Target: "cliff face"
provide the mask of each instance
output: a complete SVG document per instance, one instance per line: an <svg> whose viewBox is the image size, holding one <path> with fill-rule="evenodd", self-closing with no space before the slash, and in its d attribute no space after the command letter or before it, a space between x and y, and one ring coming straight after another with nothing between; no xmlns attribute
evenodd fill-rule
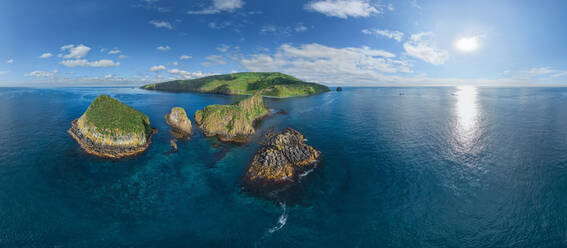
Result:
<svg viewBox="0 0 567 248"><path fill-rule="evenodd" d="M166 123L172 127L174 133L179 135L180 136L186 136L191 135L192 131L192 126L191 122L188 118L186 113L184 109L180 107L175 107L173 108L172 108L170 113L165 116L166 122Z"/></svg>
<svg viewBox="0 0 567 248"><path fill-rule="evenodd" d="M308 169L317 162L320 153L312 147L303 143L304 139L303 135L295 129L288 128L279 134L271 133L267 135L266 140L262 146L255 155L247 171L246 176L248 183L255 184L272 184L272 185L289 182L293 182L300 172Z"/></svg>
<svg viewBox="0 0 567 248"><path fill-rule="evenodd" d="M224 141L244 142L251 135L255 133L253 126L254 121L269 113L264 103L261 95L255 95L236 103L228 105L211 105L206 107L202 110L196 111L194 118L196 123L206 136L215 136Z"/></svg>
<svg viewBox="0 0 567 248"><path fill-rule="evenodd" d="M94 100L84 114L78 119L73 121L69 132L79 143L83 149L92 154L103 157L117 158L134 155L146 150L151 142L151 135L155 132L150 126L149 118L140 112L116 100L102 94Z"/></svg>

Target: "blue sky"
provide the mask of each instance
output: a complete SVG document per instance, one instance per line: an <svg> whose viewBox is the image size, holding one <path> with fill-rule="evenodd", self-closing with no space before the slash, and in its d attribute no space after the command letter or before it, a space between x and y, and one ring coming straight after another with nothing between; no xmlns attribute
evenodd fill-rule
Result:
<svg viewBox="0 0 567 248"><path fill-rule="evenodd" d="M538 86L567 84L567 30L563 27L567 20L567 1L437 1L415 0L392 1L348 0L288 0L284 1L224 0L175 1L165 0L120 0L74 1L0 0L0 85L64 84L69 85L122 85L195 78L207 75L243 71L281 71L302 79L332 85L398 86L413 85L523 85Z"/></svg>

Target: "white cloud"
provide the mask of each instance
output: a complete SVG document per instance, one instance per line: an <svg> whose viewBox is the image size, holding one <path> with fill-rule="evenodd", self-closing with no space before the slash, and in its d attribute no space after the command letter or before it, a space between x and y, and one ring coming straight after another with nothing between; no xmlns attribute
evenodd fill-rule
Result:
<svg viewBox="0 0 567 248"><path fill-rule="evenodd" d="M40 58L48 58L54 56L50 53L43 53L43 54L38 57Z"/></svg>
<svg viewBox="0 0 567 248"><path fill-rule="evenodd" d="M180 56L179 60L185 60L190 59L193 57L188 55L187 55L184 55Z"/></svg>
<svg viewBox="0 0 567 248"><path fill-rule="evenodd" d="M87 53L92 49L82 44L76 46L73 44L69 44L71 45L67 45L60 47L61 51L66 51L69 53L61 56L64 58L70 58L77 59L85 57Z"/></svg>
<svg viewBox="0 0 567 248"><path fill-rule="evenodd" d="M213 0L213 5L207 8L201 10L193 11L189 11L186 13L191 14L217 14L223 11L232 12L238 9L243 7L244 3L244 1L240 0Z"/></svg>
<svg viewBox="0 0 567 248"><path fill-rule="evenodd" d="M164 21L151 20L149 23L153 25L157 28L165 28L171 30L173 29L173 27L170 22Z"/></svg>
<svg viewBox="0 0 567 248"><path fill-rule="evenodd" d="M440 65L445 63L449 59L449 55L448 51L441 49L437 48L434 44L432 40L433 34L432 32L425 32L411 35L410 40L406 42L403 46L407 54L412 57L417 58L434 65Z"/></svg>
<svg viewBox="0 0 567 248"><path fill-rule="evenodd" d="M176 75L177 76L169 79L191 79L205 76L207 74L205 74L201 72L190 72L183 70L175 69L171 69L167 71L168 73Z"/></svg>
<svg viewBox="0 0 567 248"><path fill-rule="evenodd" d="M111 60L105 59L100 60L96 61L89 61L85 59L77 59L73 60L64 60L59 63L67 67L116 67L120 65L120 62L115 62Z"/></svg>
<svg viewBox="0 0 567 248"><path fill-rule="evenodd" d="M308 28L302 24L300 23L293 29L297 32L303 32L308 30Z"/></svg>
<svg viewBox="0 0 567 248"><path fill-rule="evenodd" d="M120 59L124 59L128 58L128 56L123 54L122 54L117 57Z"/></svg>
<svg viewBox="0 0 567 248"><path fill-rule="evenodd" d="M51 77L55 76L55 74L59 71L55 70L51 71L52 72L47 71L43 71L35 70L37 71L33 71L27 74L24 74L25 77L35 77L39 78L44 77Z"/></svg>
<svg viewBox="0 0 567 248"><path fill-rule="evenodd" d="M9 72L7 71L0 71L0 76L3 75L7 74Z"/></svg>
<svg viewBox="0 0 567 248"><path fill-rule="evenodd" d="M162 65L155 65L157 66L152 66L150 69L151 72L155 72L162 71L166 70L166 67Z"/></svg>
<svg viewBox="0 0 567 248"><path fill-rule="evenodd" d="M210 55L205 58L210 61L205 62L202 62L201 65L208 67L218 65L222 65L227 63L222 56L218 55Z"/></svg>
<svg viewBox="0 0 567 248"><path fill-rule="evenodd" d="M6 63L11 64L15 63L14 62L14 59L10 59L6 61Z"/></svg>
<svg viewBox="0 0 567 248"><path fill-rule="evenodd" d="M121 53L121 51L117 49L113 49L115 50L111 50L107 53L111 55L113 54L117 54Z"/></svg>
<svg viewBox="0 0 567 248"><path fill-rule="evenodd" d="M390 39L393 39L399 42L402 40L404 33L403 33L399 31L393 31L385 29L381 30L382 29L364 29L363 28L362 33L370 35L378 35L386 37Z"/></svg>
<svg viewBox="0 0 567 248"><path fill-rule="evenodd" d="M356 47L334 48L314 43L302 45L297 47L287 44L281 45L273 55L265 54L256 54L241 60L241 64L249 71L282 71L309 81L326 82L355 82L365 80L376 80L384 77L381 73L405 73L410 72L410 65L405 61L397 59L395 54L386 51L373 49L366 47Z"/></svg>
<svg viewBox="0 0 567 248"><path fill-rule="evenodd" d="M216 48L216 50L220 51L218 52L223 52L223 53L228 51L230 48L230 46L225 44L220 44L222 45L218 45Z"/></svg>
<svg viewBox="0 0 567 248"><path fill-rule="evenodd" d="M171 50L171 47L169 46L160 46L156 47L157 50L162 51L167 51Z"/></svg>
<svg viewBox="0 0 567 248"><path fill-rule="evenodd" d="M374 5L368 1L364 0L316 0L308 3L305 7L306 10L318 12L328 16L337 17L345 19L349 17L368 17L374 14L379 14L383 12L383 7Z"/></svg>

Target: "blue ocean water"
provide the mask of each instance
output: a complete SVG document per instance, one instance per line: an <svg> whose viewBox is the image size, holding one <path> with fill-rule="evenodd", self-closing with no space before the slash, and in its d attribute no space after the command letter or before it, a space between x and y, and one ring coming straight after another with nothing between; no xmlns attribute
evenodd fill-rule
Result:
<svg viewBox="0 0 567 248"><path fill-rule="evenodd" d="M321 164L292 188L272 198L250 196L241 188L242 176L259 144L255 141L241 146L220 143L197 132L190 141L179 141L179 153L170 153L168 128L163 117L172 106L183 106L190 115L209 104L225 104L242 98L199 94L178 94L147 91L133 88L0 88L0 247L558 247L567 246L567 88L477 88L473 87L417 88L347 88L343 91L290 99L267 99L269 107L286 113L270 116L260 124L258 134L272 126L278 129L292 127L302 132L310 144L322 152ZM72 120L80 116L98 94L107 94L146 113L159 131L147 153L134 158L115 161L102 160L86 154L66 132Z"/></svg>

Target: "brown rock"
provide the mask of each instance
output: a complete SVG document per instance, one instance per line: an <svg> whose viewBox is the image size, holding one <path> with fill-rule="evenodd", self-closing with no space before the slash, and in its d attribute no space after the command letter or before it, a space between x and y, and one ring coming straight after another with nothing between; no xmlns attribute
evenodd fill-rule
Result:
<svg viewBox="0 0 567 248"><path fill-rule="evenodd" d="M310 168L317 163L319 152L312 147L303 143L304 139L302 134L296 130L289 128L278 134L269 133L263 146L256 153L246 173L246 180L250 183L254 184L258 183L263 184L277 184L289 182L293 182L299 173Z"/></svg>
<svg viewBox="0 0 567 248"><path fill-rule="evenodd" d="M180 138L183 136L187 137L192 134L192 126L191 122L188 118L186 113L184 109L180 107L173 107L170 114L165 115L166 123L173 128L172 132L176 138Z"/></svg>

